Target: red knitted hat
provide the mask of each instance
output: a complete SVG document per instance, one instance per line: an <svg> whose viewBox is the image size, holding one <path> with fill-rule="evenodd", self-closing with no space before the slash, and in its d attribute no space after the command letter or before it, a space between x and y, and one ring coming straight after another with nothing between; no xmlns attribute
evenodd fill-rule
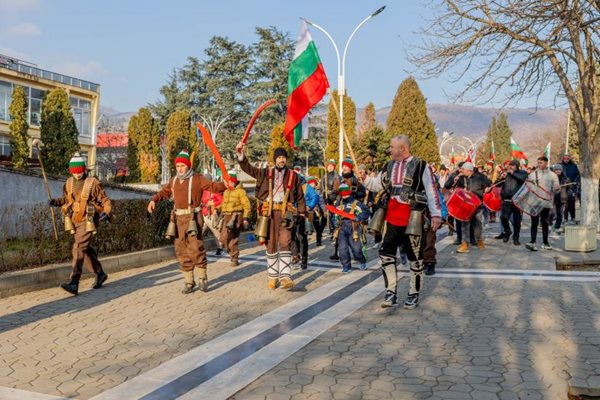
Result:
<svg viewBox="0 0 600 400"><path fill-rule="evenodd" d="M174 161L175 165L179 163L185 164L188 168L191 168L191 163L190 156L187 150L182 150L176 157Z"/></svg>
<svg viewBox="0 0 600 400"><path fill-rule="evenodd" d="M352 170L354 166L352 159L348 158L346 158L342 163L342 167L345 166L346 166Z"/></svg>

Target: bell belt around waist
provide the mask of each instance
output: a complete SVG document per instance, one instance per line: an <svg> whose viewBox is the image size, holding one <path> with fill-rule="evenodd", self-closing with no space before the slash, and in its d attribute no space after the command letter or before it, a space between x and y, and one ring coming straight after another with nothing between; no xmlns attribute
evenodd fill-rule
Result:
<svg viewBox="0 0 600 400"><path fill-rule="evenodd" d="M229 210L225 212L224 210L223 214L225 215L229 215L237 213L243 212L243 209L235 210L235 209L233 210Z"/></svg>
<svg viewBox="0 0 600 400"><path fill-rule="evenodd" d="M283 209L284 203L273 203L272 206L272 210L275 211L282 211ZM291 203L287 203L287 205L285 208L287 211L296 212L296 207L294 207ZM268 203L266 205L268 208Z"/></svg>
<svg viewBox="0 0 600 400"><path fill-rule="evenodd" d="M202 208L200 205L199 207L198 207L191 209L175 209L175 215L187 215L200 212Z"/></svg>

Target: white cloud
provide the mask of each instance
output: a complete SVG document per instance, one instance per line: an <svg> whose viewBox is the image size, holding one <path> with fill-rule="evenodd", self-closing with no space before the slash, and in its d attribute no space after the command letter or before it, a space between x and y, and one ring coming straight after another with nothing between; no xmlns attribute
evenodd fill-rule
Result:
<svg viewBox="0 0 600 400"><path fill-rule="evenodd" d="M15 36L37 36L41 34L39 27L35 23L31 22L24 22L16 25L10 26L5 29L8 34Z"/></svg>
<svg viewBox="0 0 600 400"><path fill-rule="evenodd" d="M67 75L77 78L86 78L92 80L98 80L98 76L106 74L108 72L106 68L99 63L94 61L89 61L85 63L68 62L54 66L51 69L56 72Z"/></svg>
<svg viewBox="0 0 600 400"><path fill-rule="evenodd" d="M42 0L0 0L0 10L7 11L26 11L30 10L39 9L42 4Z"/></svg>

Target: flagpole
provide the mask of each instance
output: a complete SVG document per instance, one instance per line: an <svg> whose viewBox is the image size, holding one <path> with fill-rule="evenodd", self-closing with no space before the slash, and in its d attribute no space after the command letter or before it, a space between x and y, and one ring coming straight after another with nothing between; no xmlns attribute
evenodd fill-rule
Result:
<svg viewBox="0 0 600 400"><path fill-rule="evenodd" d="M339 162L340 174L342 167L342 163L344 159L344 133L343 126L344 110L343 101L345 93L345 60L349 44L357 31L370 19L378 15L384 10L386 6L382 6L374 12L362 20L356 27L346 41L342 58L340 60L340 54L337 46L331 35L322 27L304 18L300 18L308 24L315 27L326 35L333 45L336 53L338 64L338 88L339 110L341 117L341 123L339 129ZM332 103L336 99L331 99Z"/></svg>

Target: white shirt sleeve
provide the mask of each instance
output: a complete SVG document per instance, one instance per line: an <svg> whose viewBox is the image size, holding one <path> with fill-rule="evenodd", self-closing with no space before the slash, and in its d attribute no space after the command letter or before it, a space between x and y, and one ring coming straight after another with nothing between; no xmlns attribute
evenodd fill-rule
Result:
<svg viewBox="0 0 600 400"><path fill-rule="evenodd" d="M364 181L363 184L367 190L368 190L372 192L378 192L382 190L383 190L383 186L382 182L383 174L384 172L379 172L379 174L375 177L367 176Z"/></svg>
<svg viewBox="0 0 600 400"><path fill-rule="evenodd" d="M430 212L432 217L441 217L441 205L439 195L437 189L435 185L435 179L432 175L431 167L427 164L422 176L424 186L427 198L428 206Z"/></svg>

